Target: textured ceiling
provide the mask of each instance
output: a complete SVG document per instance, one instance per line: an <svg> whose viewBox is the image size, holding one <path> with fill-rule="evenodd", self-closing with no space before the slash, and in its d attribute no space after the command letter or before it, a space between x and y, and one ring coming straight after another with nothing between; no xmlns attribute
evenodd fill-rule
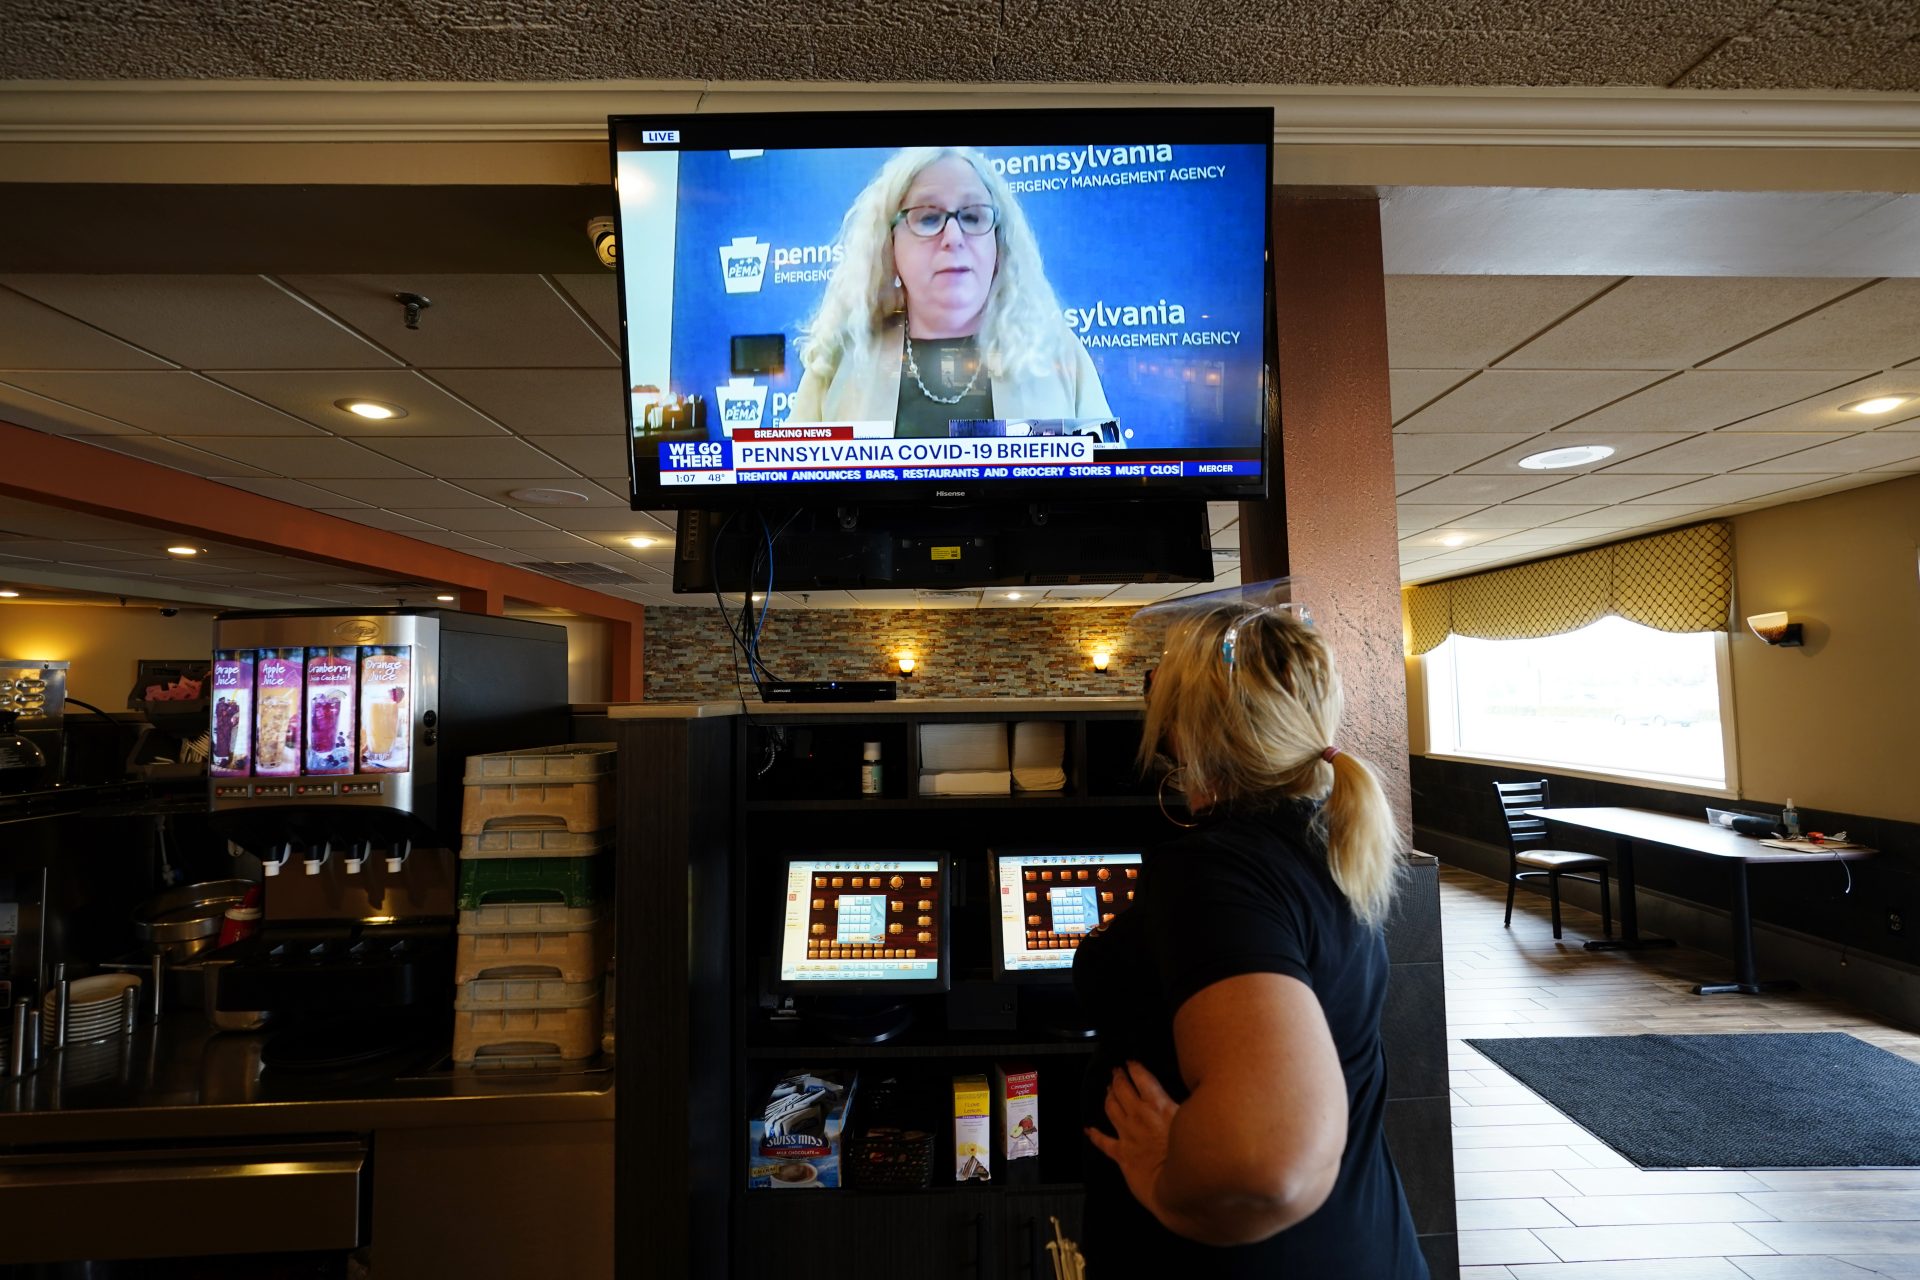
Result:
<svg viewBox="0 0 1920 1280"><path fill-rule="evenodd" d="M462 82L624 79L1590 86L1617 85L1719 89L1920 89L1920 10L1909 0L1427 0L1145 0L1055 5L1036 0L908 5L870 0L819 0L803 5L756 0L423 0L290 2L286 0L142 0L138 3L0 0L0 79L239 79Z"/></svg>

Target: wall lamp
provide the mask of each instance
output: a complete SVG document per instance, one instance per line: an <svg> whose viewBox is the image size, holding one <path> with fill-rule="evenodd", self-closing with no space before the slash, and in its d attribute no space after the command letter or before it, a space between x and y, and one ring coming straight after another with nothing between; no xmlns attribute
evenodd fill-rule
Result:
<svg viewBox="0 0 1920 1280"><path fill-rule="evenodd" d="M897 656L897 666L900 674L904 677L912 678L918 662L912 653L902 653Z"/></svg>
<svg viewBox="0 0 1920 1280"><path fill-rule="evenodd" d="M1092 652L1091 658L1093 671L1104 674L1108 672L1111 656L1110 652L1103 650Z"/></svg>
<svg viewBox="0 0 1920 1280"><path fill-rule="evenodd" d="M1800 647L1803 643L1801 623L1790 621L1788 612L1780 611L1770 613L1748 616L1746 621L1753 634L1767 645L1775 647Z"/></svg>

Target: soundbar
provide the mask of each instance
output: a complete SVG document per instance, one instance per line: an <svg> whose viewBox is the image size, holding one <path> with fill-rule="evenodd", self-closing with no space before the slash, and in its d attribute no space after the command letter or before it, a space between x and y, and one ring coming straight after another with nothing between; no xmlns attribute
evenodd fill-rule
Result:
<svg viewBox="0 0 1920 1280"><path fill-rule="evenodd" d="M762 702L863 702L896 700L896 681L848 681L826 680L822 681L791 681L763 682L760 686Z"/></svg>

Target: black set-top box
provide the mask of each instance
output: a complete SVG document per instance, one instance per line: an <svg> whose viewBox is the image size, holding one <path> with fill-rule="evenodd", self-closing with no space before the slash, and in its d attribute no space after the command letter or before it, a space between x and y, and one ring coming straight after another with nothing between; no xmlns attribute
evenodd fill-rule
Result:
<svg viewBox="0 0 1920 1280"><path fill-rule="evenodd" d="M763 682L760 686L762 702L863 702L896 700L896 681L847 681L827 680L823 681L789 681Z"/></svg>

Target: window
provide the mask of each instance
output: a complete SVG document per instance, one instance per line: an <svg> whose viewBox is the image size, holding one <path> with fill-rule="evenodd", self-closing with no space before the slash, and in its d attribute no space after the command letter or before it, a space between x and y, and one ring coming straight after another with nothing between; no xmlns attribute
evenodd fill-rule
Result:
<svg viewBox="0 0 1920 1280"><path fill-rule="evenodd" d="M1594 772L1721 790L1733 787L1731 726L1727 717L1725 635L1719 632L1668 633L1609 616L1577 632L1537 639L1491 641L1454 636L1424 656L1430 751Z"/></svg>

